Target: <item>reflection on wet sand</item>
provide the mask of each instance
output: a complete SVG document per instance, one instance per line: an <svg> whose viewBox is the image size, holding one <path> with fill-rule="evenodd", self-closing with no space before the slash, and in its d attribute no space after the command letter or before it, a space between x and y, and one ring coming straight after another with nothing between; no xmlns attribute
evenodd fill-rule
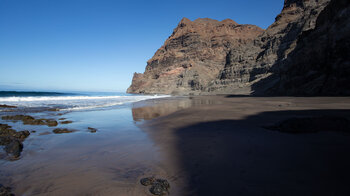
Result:
<svg viewBox="0 0 350 196"><path fill-rule="evenodd" d="M203 105L207 105L218 104L222 103L218 100L212 99L209 97L201 97L200 99L191 97L180 97L178 98L171 98L159 100L148 100L143 103L135 103L132 109L133 120L136 121L149 120L160 117L166 116L173 113L187 108L200 106Z"/></svg>
<svg viewBox="0 0 350 196"><path fill-rule="evenodd" d="M158 154L153 144L145 133L141 131L134 125L130 107L126 107L113 110L81 112L75 112L64 115L62 118L72 119L74 122L70 124L58 125L64 128L71 128L79 131L67 134L44 134L51 133L54 128L45 126L23 125L22 122L8 122L19 130L29 126L34 126L36 131L34 132L23 142L24 148L20 158L16 161L0 160L0 183L7 187L12 187L12 192L16 195L144 195L144 187L138 186L138 182L141 177L147 175L162 174L162 170L158 168ZM87 127L93 127L99 130L93 134L87 131ZM0 156L5 155L1 152Z"/></svg>

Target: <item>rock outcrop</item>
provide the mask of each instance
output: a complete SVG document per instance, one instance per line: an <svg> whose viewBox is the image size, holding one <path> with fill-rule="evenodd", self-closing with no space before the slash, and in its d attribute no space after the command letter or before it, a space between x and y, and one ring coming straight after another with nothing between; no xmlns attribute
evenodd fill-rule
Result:
<svg viewBox="0 0 350 196"><path fill-rule="evenodd" d="M126 92L131 93L196 94L221 94L290 95L350 95L350 68L348 55L349 51L350 22L349 17L349 2L344 0L285 0L283 10L276 18L274 23L265 30L253 25L240 25L229 19L220 22L215 20L207 19L198 19L193 22L184 18L163 45L148 62L144 74L135 73L132 84Z"/></svg>

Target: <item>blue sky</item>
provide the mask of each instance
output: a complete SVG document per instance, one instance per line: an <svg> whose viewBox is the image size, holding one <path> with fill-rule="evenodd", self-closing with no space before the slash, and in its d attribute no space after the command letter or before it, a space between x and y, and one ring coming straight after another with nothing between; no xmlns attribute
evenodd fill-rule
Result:
<svg viewBox="0 0 350 196"><path fill-rule="evenodd" d="M266 29L273 22L275 17L281 10L283 5L283 0L209 0L156 0L141 1L131 0L23 0L0 0L0 90L28 90L73 91L125 91L130 84L134 72L143 72L147 61L165 41L182 18L186 17L192 20L206 17L221 20L228 18L232 19L241 24L254 24Z"/></svg>

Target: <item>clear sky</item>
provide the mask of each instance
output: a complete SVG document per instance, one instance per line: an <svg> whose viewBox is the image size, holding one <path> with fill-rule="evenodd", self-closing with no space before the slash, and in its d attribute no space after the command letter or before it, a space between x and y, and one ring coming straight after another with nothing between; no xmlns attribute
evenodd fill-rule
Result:
<svg viewBox="0 0 350 196"><path fill-rule="evenodd" d="M0 90L13 90L88 91L125 91L130 84L134 72L143 72L147 61L166 40L183 17L193 20L206 17L221 20L229 18L241 24L254 24L266 29L274 20L283 7L283 0L153 0L62 0L0 0Z"/></svg>

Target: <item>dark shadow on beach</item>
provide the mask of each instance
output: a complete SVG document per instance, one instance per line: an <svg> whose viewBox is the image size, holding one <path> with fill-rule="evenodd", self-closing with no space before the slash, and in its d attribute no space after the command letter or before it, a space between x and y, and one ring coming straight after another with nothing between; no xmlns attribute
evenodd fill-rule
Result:
<svg viewBox="0 0 350 196"><path fill-rule="evenodd" d="M268 130L262 126L277 123L276 119L287 119L292 117L333 116L350 119L350 110L299 110L297 111L276 111L259 113L241 120L224 120L200 123L176 129L173 133L176 140L175 148L178 152L181 166L187 175L188 181L187 194L192 195L238 195L242 196L251 195L267 196L290 195L324 195L341 196L350 195L350 131L337 132L333 130L310 133L291 134Z"/></svg>

